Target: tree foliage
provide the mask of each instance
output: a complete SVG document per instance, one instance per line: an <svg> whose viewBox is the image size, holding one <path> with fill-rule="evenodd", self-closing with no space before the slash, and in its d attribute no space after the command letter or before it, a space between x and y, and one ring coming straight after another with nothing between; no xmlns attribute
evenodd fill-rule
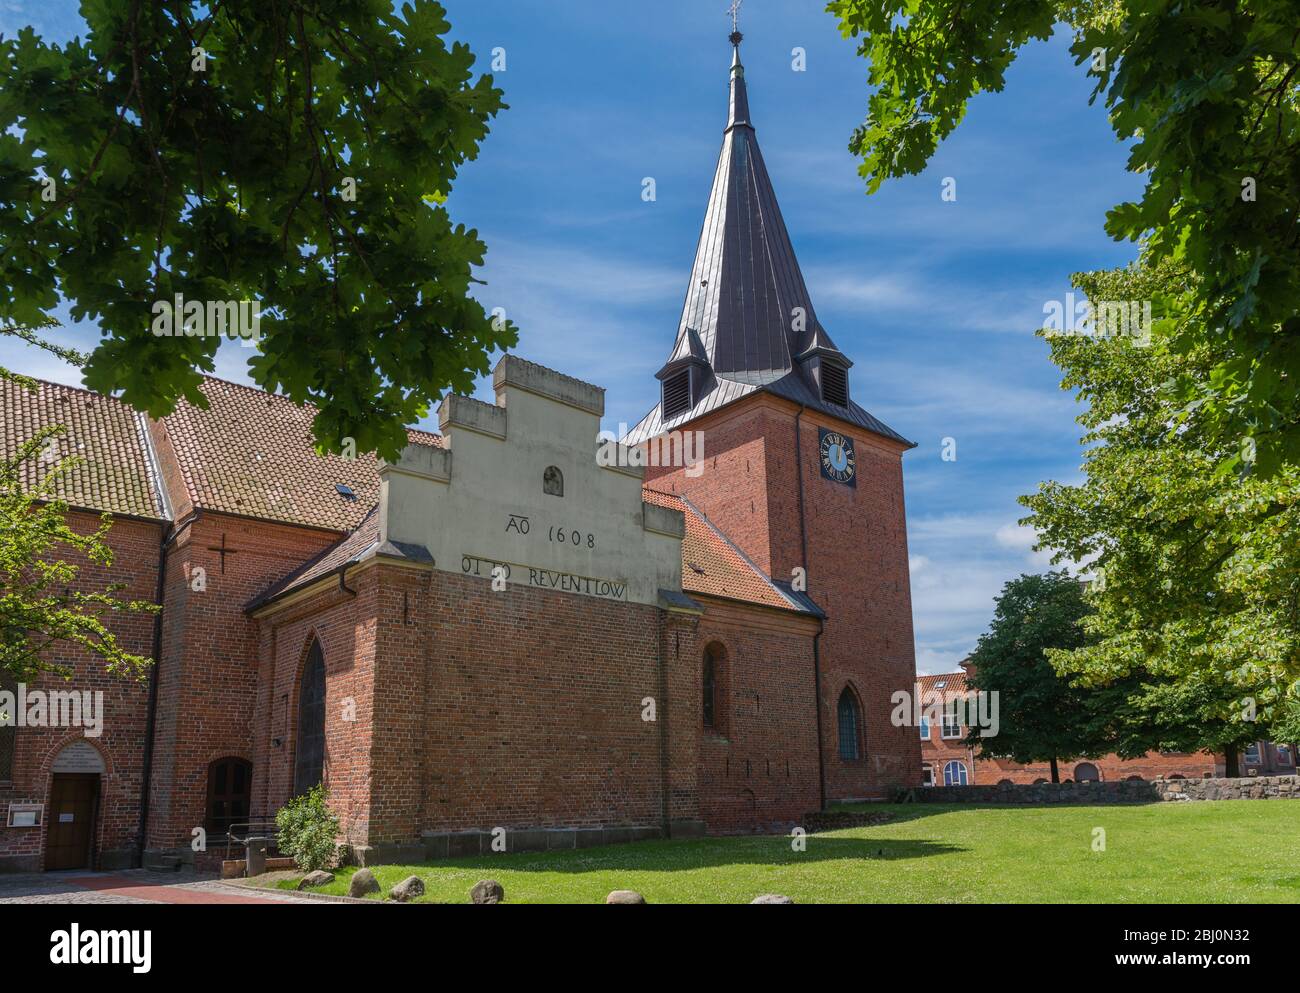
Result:
<svg viewBox="0 0 1300 993"><path fill-rule="evenodd" d="M112 614L158 611L153 603L119 599L117 594L125 584L103 584L99 590L77 589L81 568L67 558L82 559L94 569L111 567L114 554L105 539L111 526L111 515L104 514L96 531L80 534L66 520L68 505L55 496L55 483L77 463L77 457L63 458L38 476L36 486L23 486L24 466L39 464L48 440L65 432L63 426L39 429L13 456L0 458L0 668L23 682L43 672L69 677L73 669L52 657L66 645L79 646L104 662L109 673L141 677L152 660L127 652L104 622Z"/></svg>
<svg viewBox="0 0 1300 993"><path fill-rule="evenodd" d="M1175 679L1138 670L1112 687L1098 691L1096 712L1100 732L1113 739L1115 752L1124 759L1138 758L1150 752L1187 752L1206 751L1225 756L1226 776L1240 776L1239 756L1251 742L1267 740L1288 730L1286 720L1294 705L1277 685L1261 679L1253 686L1242 686L1240 680L1212 672L1196 672Z"/></svg>
<svg viewBox="0 0 1300 993"><path fill-rule="evenodd" d="M870 64L868 116L852 137L849 149L864 160L860 170L873 193L884 180L921 172L940 142L958 126L973 95L1003 89L1008 69L1027 42L1049 37L1057 21L1069 26L1075 60L1097 81L1092 98L1104 100L1116 138L1129 142L1128 170L1146 177L1142 199L1117 205L1108 215L1106 230L1117 239L1144 240L1147 261L1182 263L1191 274L1185 319L1164 329L1176 347L1207 359L1163 386L1184 410L1197 409L1204 432L1224 441L1224 464L1241 465L1247 452L1265 474L1300 460L1300 70L1300 0L1015 0L832 0L828 8Z"/></svg>
<svg viewBox="0 0 1300 993"><path fill-rule="evenodd" d="M1197 748L1253 740L1295 706L1300 664L1300 470L1288 466L1271 476L1223 472L1228 446L1197 410L1189 418L1163 385L1182 376L1203 377L1216 361L1208 344L1186 351L1142 346L1130 337L1051 336L1051 359L1064 371L1063 388L1077 390L1082 404L1083 480L1077 483L1047 482L1021 501L1032 513L1021 522L1037 529L1042 547L1056 551L1057 559L1090 570L1088 644L1048 652L1057 668L1090 687L1108 686L1132 677L1145 687L1134 707L1160 712L1176 707L1184 724L1201 726ZM1186 266L1168 265L1075 275L1075 284L1089 295L1109 299L1154 299L1154 322L1184 319L1179 311L1191 274ZM1130 753L1175 746L1172 729L1135 740ZM1252 700L1252 727L1242 727L1246 699Z"/></svg>
<svg viewBox="0 0 1300 993"><path fill-rule="evenodd" d="M320 447L337 451L352 437L358 449L394 458L406 444L405 430L447 389L468 392L493 351L515 343L515 328L468 295L486 248L475 232L453 222L443 204L463 163L476 157L491 118L505 105L490 75L473 76L474 55L465 44L447 44L449 25L439 3L411 0L395 11L389 0L230 0L206 4L165 0L87 0L81 7L89 32L63 45L45 43L29 27L0 42L0 286L0 318L35 327L63 297L75 319L95 319L104 336L85 365L85 385L161 417L182 397L204 407L200 374L212 370L221 336L157 336L155 322L163 302L259 302L261 344L248 363L257 385L320 406L314 430Z"/></svg>
<svg viewBox="0 0 1300 993"><path fill-rule="evenodd" d="M1091 694L1057 673L1048 657L1051 650L1070 650L1084 645L1087 638L1082 621L1088 610L1079 581L1062 570L1041 575L1024 575L1007 583L997 599L994 618L970 658L969 688L998 695L999 732L986 738L973 728L968 743L979 747L982 755L1009 758L1018 763L1052 761L1055 779L1057 759L1100 756L1109 750L1091 718Z"/></svg>

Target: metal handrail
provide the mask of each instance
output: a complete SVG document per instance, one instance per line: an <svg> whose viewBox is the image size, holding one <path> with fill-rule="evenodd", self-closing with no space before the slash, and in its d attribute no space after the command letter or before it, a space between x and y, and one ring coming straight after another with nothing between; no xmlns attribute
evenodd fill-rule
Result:
<svg viewBox="0 0 1300 993"><path fill-rule="evenodd" d="M270 841L270 850L278 850L278 827L274 819L231 823L227 832L226 858L229 859L234 845L245 846L251 837L267 837Z"/></svg>

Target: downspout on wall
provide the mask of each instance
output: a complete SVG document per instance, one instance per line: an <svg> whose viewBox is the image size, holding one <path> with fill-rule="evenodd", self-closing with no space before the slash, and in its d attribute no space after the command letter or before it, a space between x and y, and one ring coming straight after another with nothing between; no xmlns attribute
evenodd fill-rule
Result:
<svg viewBox="0 0 1300 993"><path fill-rule="evenodd" d="M143 867L146 846L152 770L159 689L159 679L165 606L166 572L169 547L183 530L201 517L201 511L193 510L184 520L177 522L148 420L143 414L136 414L136 424L154 482L155 490L164 519L160 541L155 599L159 609L155 617L152 649L153 663L150 670L141 771L141 796L135 860L137 867Z"/></svg>
<svg viewBox="0 0 1300 993"><path fill-rule="evenodd" d="M820 809L825 811L827 804L825 762L822 722L822 698L819 643L825 628L825 621L823 617L813 641L814 678L816 703L816 724ZM795 445L802 565L806 578L808 567L808 552L803 473L802 468L801 419L807 408L802 404L795 418Z"/></svg>
<svg viewBox="0 0 1300 993"><path fill-rule="evenodd" d="M669 622L672 616L667 610L661 610L661 633L659 639L658 666L658 689L657 714L660 736L660 780L662 832L665 839L671 837L670 778L668 687L667 667L665 655L665 641L669 634ZM674 643L679 645L679 638L674 631Z"/></svg>
<svg viewBox="0 0 1300 993"><path fill-rule="evenodd" d="M159 550L158 571L155 599L160 608L155 616L152 651L153 663L150 669L142 766L140 811L136 847L135 867L142 868L144 864L144 853L146 848L153 752L153 743L156 724L160 659L161 655L166 570L168 547L177 529L168 523L163 529Z"/></svg>

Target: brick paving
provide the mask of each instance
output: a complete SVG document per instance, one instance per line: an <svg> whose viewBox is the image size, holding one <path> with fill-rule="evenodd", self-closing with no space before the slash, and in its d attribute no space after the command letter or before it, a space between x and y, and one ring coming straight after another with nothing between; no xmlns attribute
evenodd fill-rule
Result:
<svg viewBox="0 0 1300 993"><path fill-rule="evenodd" d="M275 890L253 891L246 887L188 873L161 874L145 870L131 870L111 873L26 873L0 876L0 904L21 903L66 904L160 904L183 905L208 904L297 904L318 902L291 892Z"/></svg>

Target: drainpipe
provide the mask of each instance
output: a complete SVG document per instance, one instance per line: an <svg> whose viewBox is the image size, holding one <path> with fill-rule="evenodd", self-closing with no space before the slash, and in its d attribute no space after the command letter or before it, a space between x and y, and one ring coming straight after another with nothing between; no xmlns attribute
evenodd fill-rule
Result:
<svg viewBox="0 0 1300 993"><path fill-rule="evenodd" d="M820 810L825 810L827 805L825 764L822 723L822 698L819 642L824 632L825 622L823 617L813 641L816 729L819 783ZM800 422L807 408L801 404L795 420L795 442L802 566L807 576L808 564L808 548L806 523Z"/></svg>
<svg viewBox="0 0 1300 993"><path fill-rule="evenodd" d="M668 611L662 611L661 632L659 640L658 663L658 718L660 738L661 815L663 838L671 838L670 780L668 682L665 654L665 643L670 633L669 626L672 616Z"/></svg>
<svg viewBox="0 0 1300 993"><path fill-rule="evenodd" d="M142 759L142 779L139 822L136 849L136 862L143 867L149 809L154 737L155 730L158 694L159 670L161 662L166 565L169 544L178 531L173 525L168 524L164 527L159 549L158 570L155 599L160 608L155 616L152 653L153 663L150 669L144 744Z"/></svg>

